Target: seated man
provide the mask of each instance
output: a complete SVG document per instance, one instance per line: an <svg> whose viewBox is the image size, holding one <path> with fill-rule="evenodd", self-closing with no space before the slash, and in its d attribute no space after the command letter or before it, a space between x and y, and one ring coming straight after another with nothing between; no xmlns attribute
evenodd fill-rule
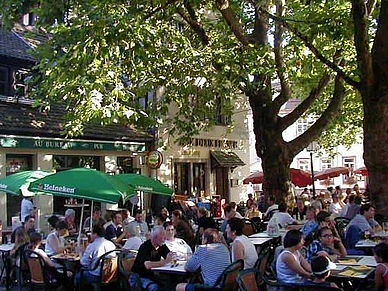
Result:
<svg viewBox="0 0 388 291"><path fill-rule="evenodd" d="M329 258L332 262L337 262L339 257L343 257L347 255L347 252L340 238L334 236L330 228L328 227L323 227L318 230L317 235L317 240L315 240L309 245L307 250L306 257L307 261L311 262L312 258L315 256L324 256Z"/></svg>
<svg viewBox="0 0 388 291"><path fill-rule="evenodd" d="M87 247L83 254L80 262L83 267L88 269L92 269L95 267L101 256L108 252L116 249L116 246L110 241L104 238L105 231L102 225L98 224L93 226L91 239L92 241ZM100 275L100 271L101 265L95 269L90 271L84 271L83 276L83 281L90 284L92 283L96 283L101 280ZM79 282L81 275L79 272L76 277L76 282Z"/></svg>
<svg viewBox="0 0 388 291"><path fill-rule="evenodd" d="M147 224L144 220L143 222L143 215L141 210L137 210L135 214L135 220L132 221L128 223L128 226L136 229L140 231L140 237L143 239L148 239L149 237L149 229Z"/></svg>
<svg viewBox="0 0 388 291"><path fill-rule="evenodd" d="M375 208L373 205L369 204L365 204L361 206L360 210L360 214L357 214L350 222L347 227L348 228L353 225L355 225L359 227L360 228L362 232L368 231L372 234L375 232L380 231L382 228L374 218L375 214Z"/></svg>
<svg viewBox="0 0 388 291"><path fill-rule="evenodd" d="M151 269L152 268L164 266L166 264L171 262L173 254L164 243L165 239L165 231L163 227L159 226L154 226L150 235L150 239L146 241L140 246L136 259L132 268L133 273L130 278L130 285L134 286L139 278L142 289L153 291L159 291L160 289L157 279Z"/></svg>
<svg viewBox="0 0 388 291"><path fill-rule="evenodd" d="M122 218L121 213L115 213L112 219L112 223L107 226L105 230L105 239L109 240L115 243L121 243L123 236L122 237L123 232L122 223Z"/></svg>
<svg viewBox="0 0 388 291"><path fill-rule="evenodd" d="M15 243L15 235L18 229L24 228L26 231L29 236L30 234L35 232L35 217L30 215L26 215L28 216L25 216L24 225L18 227L14 229L11 235L11 243Z"/></svg>

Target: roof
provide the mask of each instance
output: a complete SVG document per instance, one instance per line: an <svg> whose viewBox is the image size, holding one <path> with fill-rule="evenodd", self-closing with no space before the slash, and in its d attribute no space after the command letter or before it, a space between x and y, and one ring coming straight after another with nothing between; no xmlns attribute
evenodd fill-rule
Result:
<svg viewBox="0 0 388 291"><path fill-rule="evenodd" d="M28 50L32 48L28 42L23 39L20 35L13 30L12 31L8 31L1 27L0 28L0 56L4 56L11 57L23 60L31 61L35 62L37 60L29 54Z"/></svg>
<svg viewBox="0 0 388 291"><path fill-rule="evenodd" d="M66 138L62 132L64 129L64 123L63 114L65 111L65 107L60 105L54 105L49 112L40 112L38 108L34 108L29 104L24 104L0 100L0 134L11 135L36 136L58 138ZM86 139L108 141L137 141L141 142L152 141L153 137L148 134L123 125L112 125L102 126L99 124L85 126L84 134L79 138Z"/></svg>

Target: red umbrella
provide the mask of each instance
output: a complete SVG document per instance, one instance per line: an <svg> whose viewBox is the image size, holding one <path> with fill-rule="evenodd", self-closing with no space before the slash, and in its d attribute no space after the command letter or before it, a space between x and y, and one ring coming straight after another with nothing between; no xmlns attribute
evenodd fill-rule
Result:
<svg viewBox="0 0 388 291"><path fill-rule="evenodd" d="M362 167L357 169L352 173L359 175L366 176L370 175L368 173L368 169L366 167Z"/></svg>
<svg viewBox="0 0 388 291"><path fill-rule="evenodd" d="M290 168L290 170L291 180L294 185L300 187L305 187L308 185L312 184L312 180L311 173L306 171L300 170L301 169ZM250 183L255 184L260 184L264 182L264 173L259 171L250 175L243 180L243 183L246 184Z"/></svg>
<svg viewBox="0 0 388 291"><path fill-rule="evenodd" d="M350 168L344 167L332 167L334 168L329 168L325 170L318 172L314 175L316 180L323 180L331 178L337 177L342 174L347 174L350 172Z"/></svg>

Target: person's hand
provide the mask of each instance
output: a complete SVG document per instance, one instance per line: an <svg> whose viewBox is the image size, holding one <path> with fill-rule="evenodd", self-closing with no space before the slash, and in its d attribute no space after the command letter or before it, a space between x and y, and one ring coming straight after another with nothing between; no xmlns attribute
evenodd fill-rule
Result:
<svg viewBox="0 0 388 291"><path fill-rule="evenodd" d="M334 236L333 238L334 242L341 243L342 243L342 240L338 237Z"/></svg>
<svg viewBox="0 0 388 291"><path fill-rule="evenodd" d="M174 258L176 255L176 253L174 252L169 252L166 257L165 261L167 262L165 263L170 263Z"/></svg>

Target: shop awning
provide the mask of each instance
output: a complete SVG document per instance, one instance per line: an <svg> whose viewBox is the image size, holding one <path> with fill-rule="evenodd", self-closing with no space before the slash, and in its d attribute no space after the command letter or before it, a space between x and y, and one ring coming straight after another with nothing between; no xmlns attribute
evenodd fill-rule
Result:
<svg viewBox="0 0 388 291"><path fill-rule="evenodd" d="M245 164L236 153L232 152L220 151L216 151L212 150L211 152L210 150L211 160L211 166L212 168L223 167L229 167L233 168L239 166L244 166Z"/></svg>

